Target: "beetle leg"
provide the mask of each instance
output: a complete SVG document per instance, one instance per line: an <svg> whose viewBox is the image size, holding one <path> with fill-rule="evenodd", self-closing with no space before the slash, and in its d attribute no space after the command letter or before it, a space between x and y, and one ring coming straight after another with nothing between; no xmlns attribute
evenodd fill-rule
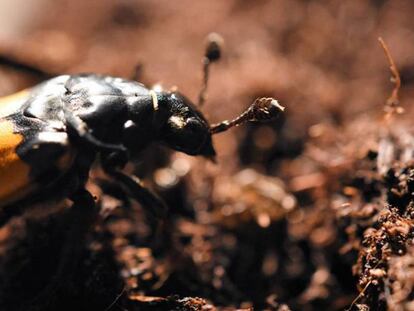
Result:
<svg viewBox="0 0 414 311"><path fill-rule="evenodd" d="M68 141L68 135L64 132L45 131L39 133L35 136L24 141L21 145L16 148L16 152L18 155L25 163L30 165L30 178L36 178L38 182L49 182L63 173L68 169L71 164L71 160L70 149Z"/></svg>
<svg viewBox="0 0 414 311"><path fill-rule="evenodd" d="M146 188L142 185L140 180L135 176L129 176L115 169L107 164L106 159L103 159L102 166L106 173L115 180L120 183L127 193L135 200L144 206L151 216L155 218L165 218L167 211L167 207L165 203L155 194Z"/></svg>
<svg viewBox="0 0 414 311"><path fill-rule="evenodd" d="M74 135L82 141L100 151L118 152L122 153L127 154L127 149L123 145L117 144L106 143L98 139L92 134L90 133L87 125L82 119L75 115L70 111L66 109L64 113L68 133Z"/></svg>
<svg viewBox="0 0 414 311"><path fill-rule="evenodd" d="M37 157L36 159L32 159L32 162L36 164L42 164L42 160L46 158L49 160L54 159L65 152L69 149L68 137L67 133L63 132L49 131L45 131L39 133L32 138L27 140L18 147L17 152L21 158ZM50 165L50 162L45 164Z"/></svg>
<svg viewBox="0 0 414 311"><path fill-rule="evenodd" d="M102 154L101 157L101 164L105 171L109 174L111 173L108 173L116 170L114 169L123 169L129 160L127 154L120 152L122 153L116 152L112 152L108 154Z"/></svg>
<svg viewBox="0 0 414 311"><path fill-rule="evenodd" d="M167 207L165 203L155 194L146 188L142 185L140 180L135 176L132 177L118 171L113 171L115 172L110 173L110 176L122 184L125 188L130 196L138 202L142 204L150 214L153 218L165 218L167 211Z"/></svg>

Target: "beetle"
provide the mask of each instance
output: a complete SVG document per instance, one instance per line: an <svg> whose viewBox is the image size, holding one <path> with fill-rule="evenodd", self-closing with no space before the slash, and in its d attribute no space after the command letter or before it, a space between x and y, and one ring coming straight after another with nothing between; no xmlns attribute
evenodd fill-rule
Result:
<svg viewBox="0 0 414 311"><path fill-rule="evenodd" d="M222 132L247 120L253 121L272 119L284 110L273 98L259 98L242 114L234 120L221 122L211 126L198 108L179 92L159 91L152 90L135 81L114 77L85 74L81 75L63 75L50 79L31 89L23 91L0 100L0 219L3 223L11 217L24 211L34 203L69 198L73 203L70 209L70 220L73 224L64 244L54 279L38 297L36 301L46 301L52 290L56 290L67 276L79 256L81 242L96 218L96 208L94 198L85 188L91 167L98 157L101 166L106 173L121 184L130 197L140 202L147 212L158 217L165 217L166 205L155 194L143 187L137 179L122 172L127 162L137 158L140 152L151 143L157 142L190 155L198 155L213 159L216 154L211 135Z"/></svg>
<svg viewBox="0 0 414 311"><path fill-rule="evenodd" d="M212 135L225 130L246 120L270 119L279 114L282 109L275 100L267 98L257 100L254 105L238 118L232 121L224 121L217 125L211 127L201 112L184 96L178 92L160 91L149 89L137 82L116 77L87 74L79 75L63 75L50 79L31 89L23 91L0 100L0 207L21 206L46 199L68 197L73 201L88 205L92 205L91 195L84 189L92 163L99 157L101 166L106 173L123 184L133 197L145 205L150 206L157 215L165 214L165 206L159 199L133 178L124 174L121 170L129 160L137 157L142 150L152 142L159 142L173 149L191 155L198 155L213 159L216 153L212 141Z"/></svg>
<svg viewBox="0 0 414 311"><path fill-rule="evenodd" d="M24 91L3 100L0 104L0 199L0 205L9 205L24 200L36 201L52 195L59 197L68 196L74 201L79 200L88 195L83 189L88 177L88 172L97 155L105 172L129 185L134 184L134 193L139 192L140 199L154 206L156 210L164 210L162 204L136 182L115 170L123 167L129 159L134 157L151 142L159 141L174 149L193 155L202 155L210 158L215 155L208 124L200 112L183 96L177 92L157 92L147 89L140 83L109 76L87 75L62 75L45 82L28 91Z"/></svg>
<svg viewBox="0 0 414 311"><path fill-rule="evenodd" d="M92 164L98 157L104 171L122 184L130 195L159 216L165 214L165 206L159 198L147 190L136 179L121 172L128 161L137 158L141 151L152 142L159 142L173 149L191 155L200 155L214 160L215 153L211 136L247 121L264 121L276 118L285 109L272 98L257 99L249 109L232 121L224 121L211 127L206 119L197 107L179 92L149 89L139 82L116 77L92 74L80 74L78 75L61 75L50 79L32 88L0 99L0 219L17 212L29 204L40 201L68 197L77 205L94 206L93 199L85 187ZM222 39L220 35L212 33L208 36L208 42L203 60L203 86L200 92L198 106L201 107L205 100L210 65L220 59Z"/></svg>
<svg viewBox="0 0 414 311"><path fill-rule="evenodd" d="M131 198L136 200L155 216L166 216L166 207L162 200L142 185L138 179L121 172L125 165L130 161L138 158L141 151L152 143L161 143L172 149L191 155L214 159L216 154L211 136L247 121L264 121L274 119L285 109L273 98L259 98L243 113L233 120L210 125L197 106L179 92L150 89L136 81L110 76L91 74L74 75L61 75L50 79L34 87L0 99L0 220L2 224L11 217L24 211L35 203L68 198L72 201L69 220L74 224L67 236L54 279L38 299L46 301L51 289L56 289L61 280L71 271L68 267L75 265L80 249L81 242L96 216L95 198L85 189L93 163L98 159L104 172L121 184ZM219 58L218 46L213 44L207 52L204 61L204 85L199 98L199 107L204 100L208 74L208 65Z"/></svg>

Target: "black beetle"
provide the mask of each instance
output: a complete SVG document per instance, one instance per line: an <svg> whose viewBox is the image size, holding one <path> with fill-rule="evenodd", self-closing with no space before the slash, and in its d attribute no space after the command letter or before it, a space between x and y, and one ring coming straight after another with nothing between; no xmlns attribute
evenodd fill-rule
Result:
<svg viewBox="0 0 414 311"><path fill-rule="evenodd" d="M70 197L73 201L85 200L92 203L91 196L84 188L91 167L98 154L104 171L119 181L128 188L131 195L145 205L149 205L157 214L163 214L165 208L159 199L141 186L139 182L120 171L130 159L134 158L150 143L159 142L173 149L192 155L199 155L213 159L215 154L211 135L225 130L246 120L263 120L270 119L278 115L282 109L275 100L267 98L259 99L240 117L232 121L226 121L211 127L200 111L186 98L178 92L155 91L148 89L138 82L114 77L93 75L64 75L53 78L28 91L24 91L3 99L0 104L0 206L24 206L27 201L31 203L48 198Z"/></svg>
<svg viewBox="0 0 414 311"><path fill-rule="evenodd" d="M257 121L274 119L284 110L273 98L261 98L256 100L247 111L235 119L210 126L200 111L185 97L178 92L158 91L152 90L135 81L115 77L84 74L80 75L63 75L50 79L31 89L0 99L0 220L4 221L35 203L53 199L69 198L73 203L70 209L70 219L76 226L69 232L54 281L47 288L55 288L62 279L67 267L74 264L79 254L79 246L96 215L94 197L84 188L92 165L98 157L104 171L123 186L131 197L141 203L149 211L158 216L165 215L165 205L157 196L142 186L136 178L123 173L122 169L129 160L135 159L144 148L153 142L163 143L172 149L191 155L199 155L212 159L215 155L212 139L212 135L226 130L245 121ZM204 62L204 86L200 94L199 105L203 103L207 82L209 64L220 56L217 46L213 44L207 52Z"/></svg>
<svg viewBox="0 0 414 311"><path fill-rule="evenodd" d="M272 119L278 116L283 109L273 98L260 98L244 113L232 121L224 121L211 127L200 111L185 97L178 92L160 91L149 89L137 82L120 78L90 74L82 75L63 75L50 79L31 89L0 99L0 206L4 214L11 214L30 203L46 199L68 197L74 201L89 206L93 205L93 197L84 189L92 163L99 156L101 165L105 172L117 180L128 189L129 194L158 215L164 214L165 208L162 202L132 177L123 174L121 170L130 159L134 159L151 142L160 142L175 150L191 155L200 155L214 160L215 153L211 135L228 129L245 121L260 121ZM214 33L209 35L203 63L204 76L202 89L199 96L199 107L204 103L208 80L210 64L220 59L222 38Z"/></svg>

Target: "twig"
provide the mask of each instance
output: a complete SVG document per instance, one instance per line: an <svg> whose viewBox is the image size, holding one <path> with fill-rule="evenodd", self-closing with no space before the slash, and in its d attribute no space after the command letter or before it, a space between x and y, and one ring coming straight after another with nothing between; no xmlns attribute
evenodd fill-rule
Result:
<svg viewBox="0 0 414 311"><path fill-rule="evenodd" d="M356 303L365 293L369 286L370 284L371 286L373 279L369 280L365 286L360 292L356 298L354 299L349 307L349 308L346 309L346 311L350 311L352 308ZM376 269L382 262L382 258L381 260L371 269Z"/></svg>
<svg viewBox="0 0 414 311"><path fill-rule="evenodd" d="M361 297L362 297L369 286L370 284L371 286L372 281L368 281L366 285L361 291L355 299L354 299L349 307L349 308L346 309L346 311L350 311L352 308Z"/></svg>
<svg viewBox="0 0 414 311"><path fill-rule="evenodd" d="M389 98L387 99L386 104L386 111L389 115L393 115L395 112L399 113L403 112L402 108L398 107L400 102L399 99L399 91L401 87L401 80L399 72L392 57L387 45L383 39L379 36L378 40L380 43L388 60L390 66L390 70L392 74L391 82L394 84L394 87Z"/></svg>
<svg viewBox="0 0 414 311"><path fill-rule="evenodd" d="M126 290L126 286L124 286L121 292L116 296L114 300L105 310L106 311L108 311L115 305L125 292Z"/></svg>

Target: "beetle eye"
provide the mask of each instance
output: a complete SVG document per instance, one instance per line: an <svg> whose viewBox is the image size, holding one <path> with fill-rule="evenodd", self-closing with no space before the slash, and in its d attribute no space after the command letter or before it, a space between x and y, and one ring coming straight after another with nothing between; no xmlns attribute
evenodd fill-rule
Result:
<svg viewBox="0 0 414 311"><path fill-rule="evenodd" d="M203 123L199 120L195 118L191 117L187 119L186 124L186 128L190 130L190 131L197 132L202 131L203 127Z"/></svg>
<svg viewBox="0 0 414 311"><path fill-rule="evenodd" d="M186 120L186 127L190 129L194 129L198 128L200 124L199 124L200 122L194 118L191 117Z"/></svg>

